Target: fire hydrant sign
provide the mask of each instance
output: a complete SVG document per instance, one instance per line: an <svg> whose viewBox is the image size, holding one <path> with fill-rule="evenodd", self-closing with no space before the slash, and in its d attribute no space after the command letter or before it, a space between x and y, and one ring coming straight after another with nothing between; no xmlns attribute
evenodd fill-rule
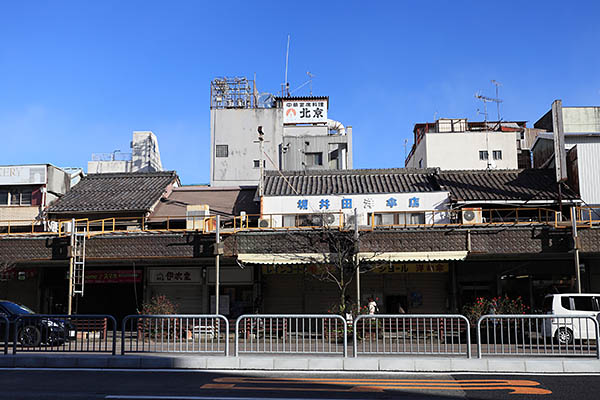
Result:
<svg viewBox="0 0 600 400"><path fill-rule="evenodd" d="M325 123L327 122L327 114L328 102L326 98L318 99L318 98L307 100L291 99L287 100L283 99L284 124Z"/></svg>

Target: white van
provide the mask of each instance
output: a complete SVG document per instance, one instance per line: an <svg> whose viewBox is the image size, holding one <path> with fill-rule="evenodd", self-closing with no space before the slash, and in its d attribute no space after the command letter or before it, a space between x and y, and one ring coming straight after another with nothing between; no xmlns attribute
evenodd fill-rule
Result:
<svg viewBox="0 0 600 400"><path fill-rule="evenodd" d="M543 311L546 314L550 314L568 318L545 318L542 333L547 337L551 337L555 339L561 344L568 344L573 343L573 340L597 340L597 328L593 321L583 317L590 317L597 320L600 313L600 294L584 293L565 293L548 295L544 298Z"/></svg>

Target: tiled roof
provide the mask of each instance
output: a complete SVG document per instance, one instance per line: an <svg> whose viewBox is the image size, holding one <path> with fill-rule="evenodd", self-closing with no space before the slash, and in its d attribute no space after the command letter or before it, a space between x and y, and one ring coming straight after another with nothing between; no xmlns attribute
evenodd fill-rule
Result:
<svg viewBox="0 0 600 400"><path fill-rule="evenodd" d="M542 169L528 169L522 170L466 171L443 171L436 174L436 179L441 188L449 191L451 201L520 201L553 200L558 199L558 190L554 170ZM577 195L566 187L562 194L563 198L569 200L576 199Z"/></svg>
<svg viewBox="0 0 600 400"><path fill-rule="evenodd" d="M435 170L395 169L353 169L355 170L315 171L293 171L281 173L274 171L268 171L265 175L265 183L264 192L266 196L315 195L338 194L404 193L419 192L431 192L440 190L432 177Z"/></svg>
<svg viewBox="0 0 600 400"><path fill-rule="evenodd" d="M178 179L175 171L160 171L162 172L139 173L121 173L89 174L50 207L47 213L54 214L67 213L141 211L149 211L161 197L168 186Z"/></svg>
<svg viewBox="0 0 600 400"><path fill-rule="evenodd" d="M276 171L266 171L264 192L266 196L318 195L337 194L410 193L444 191L448 191L452 201L543 201L555 201L558 197L558 189L553 170L537 169L513 170L495 170L441 171L437 169L356 169L350 170L285 172L281 174ZM562 194L564 200L578 199L574 192L565 187Z"/></svg>

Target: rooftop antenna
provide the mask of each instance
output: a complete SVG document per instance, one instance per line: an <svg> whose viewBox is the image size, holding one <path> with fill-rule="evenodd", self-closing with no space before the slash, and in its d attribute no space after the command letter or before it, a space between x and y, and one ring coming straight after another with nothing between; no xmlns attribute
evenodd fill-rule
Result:
<svg viewBox="0 0 600 400"><path fill-rule="evenodd" d="M482 113L477 109L478 114L482 114L484 115L485 136L486 140L486 151L487 155L486 160L488 171L491 167L490 159L489 138L489 129L487 120L488 118L487 107L487 103L495 101L496 99L489 98L484 96L477 92L475 95L475 97L483 102L484 106L484 112Z"/></svg>
<svg viewBox="0 0 600 400"><path fill-rule="evenodd" d="M289 91L288 72L288 65L289 55L290 39L290 35L288 35L287 42L286 58L285 75L284 83L285 85L285 94L282 95L286 96L285 95L289 96Z"/></svg>
<svg viewBox="0 0 600 400"><path fill-rule="evenodd" d="M500 102L502 102L503 101L499 99L499 86L501 86L501 83L497 81L492 79L491 82L496 88L496 99L497 107L498 121L501 121L500 108Z"/></svg>
<svg viewBox="0 0 600 400"><path fill-rule="evenodd" d="M307 75L309 76L310 88L310 95L312 98L313 93L312 86L312 79L316 76L309 71L307 71Z"/></svg>

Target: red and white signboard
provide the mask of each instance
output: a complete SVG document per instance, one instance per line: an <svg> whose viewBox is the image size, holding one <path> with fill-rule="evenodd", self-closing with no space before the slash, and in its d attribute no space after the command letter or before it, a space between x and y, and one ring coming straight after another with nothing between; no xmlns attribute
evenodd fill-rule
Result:
<svg viewBox="0 0 600 400"><path fill-rule="evenodd" d="M328 102L326 98L321 99L301 100L295 99L283 100L284 124L324 123L327 123L327 116Z"/></svg>

